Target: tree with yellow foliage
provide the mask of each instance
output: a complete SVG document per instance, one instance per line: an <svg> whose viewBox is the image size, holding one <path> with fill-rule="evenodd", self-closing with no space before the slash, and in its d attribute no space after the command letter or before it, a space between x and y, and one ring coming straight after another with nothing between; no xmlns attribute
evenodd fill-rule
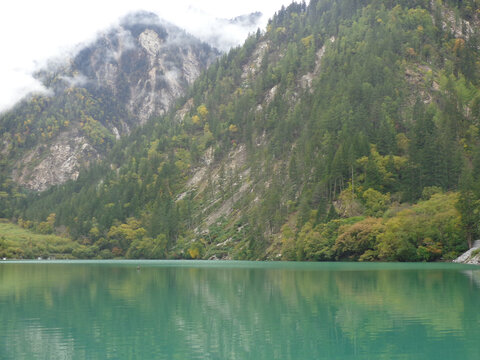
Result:
<svg viewBox="0 0 480 360"><path fill-rule="evenodd" d="M206 120L208 113L207 107L203 104L197 108L197 113L200 118L202 121L206 121Z"/></svg>

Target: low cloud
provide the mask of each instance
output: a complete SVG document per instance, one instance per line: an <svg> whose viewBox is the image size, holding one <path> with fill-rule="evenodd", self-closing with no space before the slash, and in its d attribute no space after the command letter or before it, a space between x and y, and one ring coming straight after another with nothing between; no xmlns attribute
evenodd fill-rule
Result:
<svg viewBox="0 0 480 360"><path fill-rule="evenodd" d="M67 83L69 87L83 87L92 81L85 76L81 74L73 77L61 76L60 78Z"/></svg>
<svg viewBox="0 0 480 360"><path fill-rule="evenodd" d="M45 87L41 82L33 77L33 73L21 68L13 71L0 70L0 79L5 83L10 84L9 87L0 86L0 113L2 113L9 109L23 99L34 94L41 94L47 96L53 95L53 92Z"/></svg>
<svg viewBox="0 0 480 360"><path fill-rule="evenodd" d="M182 18L178 20L177 25L181 27L201 40L208 43L222 51L227 51L231 48L242 44L249 34L255 32L259 27L262 28L266 25L267 18L259 13L255 14L246 14L245 17L249 17L254 21L234 21L230 19L218 18L207 13L199 9L190 6L183 14Z"/></svg>
<svg viewBox="0 0 480 360"><path fill-rule="evenodd" d="M119 61L123 51L136 48L135 47L135 40L130 32L126 30L121 28L117 28L116 31L116 35L119 42L119 51L115 52L111 52L111 54L109 54L112 58L118 62Z"/></svg>

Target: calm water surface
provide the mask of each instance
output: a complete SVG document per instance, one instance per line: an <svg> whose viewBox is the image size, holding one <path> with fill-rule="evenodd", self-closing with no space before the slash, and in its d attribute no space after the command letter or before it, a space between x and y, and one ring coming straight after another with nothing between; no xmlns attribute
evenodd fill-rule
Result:
<svg viewBox="0 0 480 360"><path fill-rule="evenodd" d="M0 262L0 359L297 359L480 359L480 268L450 264L331 264L220 262L124 262Z"/></svg>

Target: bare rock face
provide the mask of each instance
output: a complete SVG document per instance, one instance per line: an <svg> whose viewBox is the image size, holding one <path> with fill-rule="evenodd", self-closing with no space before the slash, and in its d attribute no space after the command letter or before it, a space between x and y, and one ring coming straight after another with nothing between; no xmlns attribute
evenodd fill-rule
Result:
<svg viewBox="0 0 480 360"><path fill-rule="evenodd" d="M86 165L91 161L99 158L99 154L86 140L83 136L79 135L78 131L74 130L69 132L65 132L56 138L55 142L49 145L39 145L24 156L13 172L13 179L31 190L42 191L53 185L61 184L69 180L74 180L78 177L81 167Z"/></svg>
<svg viewBox="0 0 480 360"><path fill-rule="evenodd" d="M471 264L476 265L480 265L480 240L476 240L474 244L471 249L470 249L453 261L455 263Z"/></svg>
<svg viewBox="0 0 480 360"><path fill-rule="evenodd" d="M85 87L91 92L110 93L114 95L122 108L118 113L123 114L122 124L116 127L125 130L146 122L151 116L164 114L178 97L182 96L186 90L206 67L212 63L220 53L206 44L201 42L177 27L162 20L153 14L139 12L124 18L120 26L103 35L93 44L79 52L73 61L71 72L78 78L86 78Z"/></svg>

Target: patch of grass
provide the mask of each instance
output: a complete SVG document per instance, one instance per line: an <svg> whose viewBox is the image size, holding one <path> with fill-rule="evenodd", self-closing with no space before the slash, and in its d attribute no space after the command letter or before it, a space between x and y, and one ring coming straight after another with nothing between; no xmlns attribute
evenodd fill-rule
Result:
<svg viewBox="0 0 480 360"><path fill-rule="evenodd" d="M37 234L11 223L2 220L0 223L0 258L15 259L32 259L40 257L45 258L49 257L62 258L72 258L71 253L79 244L67 238L54 235L47 235Z"/></svg>
<svg viewBox="0 0 480 360"><path fill-rule="evenodd" d="M480 254L480 248L478 248L474 250L471 252L471 257L474 257Z"/></svg>

